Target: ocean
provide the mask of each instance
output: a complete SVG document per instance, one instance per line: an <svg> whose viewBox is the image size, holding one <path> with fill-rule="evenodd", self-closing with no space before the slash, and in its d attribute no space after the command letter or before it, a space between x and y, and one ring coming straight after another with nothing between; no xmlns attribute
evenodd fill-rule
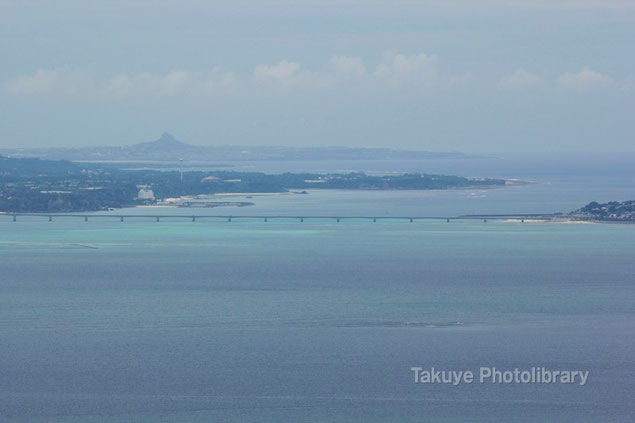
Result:
<svg viewBox="0 0 635 423"><path fill-rule="evenodd" d="M254 197L252 208L195 210L211 214L258 214L346 216L377 215L388 217L375 223L366 219L320 220L201 219L194 222L183 219L100 219L19 217L0 216L0 418L8 422L417 422L629 422L635 420L635 337L635 225L551 223L435 219L410 223L389 216L453 216L470 213L536 213L574 210L590 201L635 199L634 170L608 162L590 169L575 162L524 169L507 162L465 176L519 177L536 183L488 190L364 192L312 191L307 195ZM414 383L412 367L479 373L482 366L506 371L540 369L589 372L587 384L497 383ZM369 171L413 170L411 164L351 163ZM152 209L152 213L182 213L183 209ZM460 174L460 164L445 172ZM138 208L124 213L149 213Z"/></svg>

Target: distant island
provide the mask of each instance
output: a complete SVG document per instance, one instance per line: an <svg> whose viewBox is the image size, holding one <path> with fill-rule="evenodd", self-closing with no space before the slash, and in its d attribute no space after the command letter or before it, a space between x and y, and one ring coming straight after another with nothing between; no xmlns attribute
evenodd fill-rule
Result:
<svg viewBox="0 0 635 423"><path fill-rule="evenodd" d="M413 173L391 176L372 176L361 172L320 174L314 173L300 173L266 174L258 172L241 172L221 170L211 171L186 171L128 170L97 163L78 163L27 158L11 158L0 156L0 212L33 213L94 211L133 206L157 204L161 200L192 196L204 196L221 193L285 193L291 190L323 189L372 190L422 190L504 186L507 182L502 179L481 178ZM208 201L206 206L211 207L215 205Z"/></svg>
<svg viewBox="0 0 635 423"><path fill-rule="evenodd" d="M159 139L151 142L144 142L128 146L114 146L67 148L36 148L0 149L0 154L11 158L37 158L53 160L87 161L98 162L121 161L179 161L274 161L319 160L375 160L398 159L457 159L474 157L458 152L434 152L397 150L386 148L311 147L255 146L200 146L190 145L177 140L170 133L163 133Z"/></svg>
<svg viewBox="0 0 635 423"><path fill-rule="evenodd" d="M584 221L613 222L635 222L635 200L628 200L630 201L619 202L615 201L606 203L602 203L592 202L585 206L573 212L569 213L568 217L573 220Z"/></svg>

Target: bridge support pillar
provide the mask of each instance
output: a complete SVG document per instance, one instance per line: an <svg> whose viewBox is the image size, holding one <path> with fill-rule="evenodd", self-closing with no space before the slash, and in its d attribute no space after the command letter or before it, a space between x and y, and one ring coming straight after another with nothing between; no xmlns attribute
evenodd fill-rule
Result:
<svg viewBox="0 0 635 423"><path fill-rule="evenodd" d="M230 216L228 219L228 222L231 222L232 220L232 219Z"/></svg>
<svg viewBox="0 0 635 423"><path fill-rule="evenodd" d="M84 221L87 222L88 222L88 216L84 216Z"/></svg>
<svg viewBox="0 0 635 423"><path fill-rule="evenodd" d="M12 218L13 222L17 221L17 216L15 215L13 215L13 220Z"/></svg>
<svg viewBox="0 0 635 423"><path fill-rule="evenodd" d="M521 219L521 223L524 223L524 219Z"/></svg>
<svg viewBox="0 0 635 423"><path fill-rule="evenodd" d="M300 222L304 222L304 218L300 218Z"/></svg>
<svg viewBox="0 0 635 423"><path fill-rule="evenodd" d="M264 221L264 222L268 222L268 220L265 216Z"/></svg>
<svg viewBox="0 0 635 423"><path fill-rule="evenodd" d="M158 217L156 217L156 222L159 222L160 220L160 218Z"/></svg>
<svg viewBox="0 0 635 423"><path fill-rule="evenodd" d="M50 223L53 219L52 216L49 216L48 219Z"/></svg>
<svg viewBox="0 0 635 423"><path fill-rule="evenodd" d="M193 216L192 218L192 222L195 222L196 221L196 217Z"/></svg>
<svg viewBox="0 0 635 423"><path fill-rule="evenodd" d="M450 221L450 219L447 219L446 222L449 223Z"/></svg>
<svg viewBox="0 0 635 423"><path fill-rule="evenodd" d="M124 222L124 218L122 215L120 218L121 223L122 222Z"/></svg>
<svg viewBox="0 0 635 423"><path fill-rule="evenodd" d="M487 221L487 219L484 219L483 222L486 223Z"/></svg>
<svg viewBox="0 0 635 423"><path fill-rule="evenodd" d="M340 218L337 218L337 222L339 223L340 222Z"/></svg>
<svg viewBox="0 0 635 423"><path fill-rule="evenodd" d="M411 217L410 222L411 223L413 223L413 219Z"/></svg>

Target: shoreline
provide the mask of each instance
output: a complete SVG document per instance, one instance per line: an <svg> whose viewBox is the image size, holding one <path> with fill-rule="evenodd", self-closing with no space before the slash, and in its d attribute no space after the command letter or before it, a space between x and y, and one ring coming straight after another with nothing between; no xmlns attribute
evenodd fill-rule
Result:
<svg viewBox="0 0 635 423"><path fill-rule="evenodd" d="M635 224L635 221L628 221L606 220L587 220L565 219L529 219L511 218L502 220L503 222L512 223L543 223L566 224ZM495 219L496 218L488 217L491 219Z"/></svg>

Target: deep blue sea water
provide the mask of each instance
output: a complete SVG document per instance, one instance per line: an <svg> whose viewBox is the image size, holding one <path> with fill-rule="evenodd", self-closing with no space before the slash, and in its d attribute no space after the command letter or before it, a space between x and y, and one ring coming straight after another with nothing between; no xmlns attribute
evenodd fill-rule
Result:
<svg viewBox="0 0 635 423"><path fill-rule="evenodd" d="M434 220L411 223L395 220L296 221L220 220L131 219L127 220L58 218L51 222L39 217L0 218L0 420L11 422L531 422L629 422L635 420L635 301L635 225L530 223ZM350 193L317 191L307 195L255 198L253 208L232 209L230 213L432 215L441 214L567 211L604 192L624 200L633 194L631 173L589 176L591 184L536 170L537 184L491 190ZM477 371L483 365L506 370L536 368L590 371L587 385L477 384L455 386L414 384L412 366ZM228 210L214 209L210 213L228 214Z"/></svg>

